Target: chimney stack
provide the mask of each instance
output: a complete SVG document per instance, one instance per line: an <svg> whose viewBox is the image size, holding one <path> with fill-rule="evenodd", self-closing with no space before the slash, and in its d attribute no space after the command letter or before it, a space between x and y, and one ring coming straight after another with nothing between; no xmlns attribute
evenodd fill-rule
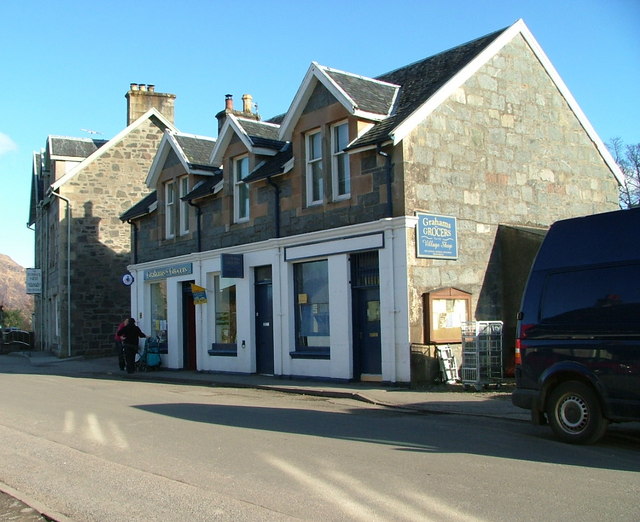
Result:
<svg viewBox="0 0 640 522"><path fill-rule="evenodd" d="M243 104L243 112L249 114L253 113L252 112L252 96L249 94L245 94L242 96Z"/></svg>
<svg viewBox="0 0 640 522"><path fill-rule="evenodd" d="M145 84L131 83L130 88L125 97L127 100L127 126L134 122L152 108L156 109L173 124L174 122L174 108L176 95L172 94L155 92L155 85L151 84Z"/></svg>
<svg viewBox="0 0 640 522"><path fill-rule="evenodd" d="M225 109L217 113L216 117L218 121L218 134L220 131L228 114L232 114L239 117L260 121L260 116L256 113L252 113L252 103L253 97L249 94L245 94L242 96L243 104L243 111L234 110L232 94L225 94Z"/></svg>

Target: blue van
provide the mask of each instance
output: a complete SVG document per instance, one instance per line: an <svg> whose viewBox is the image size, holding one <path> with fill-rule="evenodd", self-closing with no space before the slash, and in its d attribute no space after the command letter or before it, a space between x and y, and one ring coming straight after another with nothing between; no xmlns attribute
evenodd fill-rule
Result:
<svg viewBox="0 0 640 522"><path fill-rule="evenodd" d="M516 342L516 389L512 396L513 405L532 411L532 421L536 424L549 424L558 438L566 442L586 444L595 442L604 434L609 422L640 421L640 208L636 208L559 221L551 226L534 261L524 293L517 323Z"/></svg>

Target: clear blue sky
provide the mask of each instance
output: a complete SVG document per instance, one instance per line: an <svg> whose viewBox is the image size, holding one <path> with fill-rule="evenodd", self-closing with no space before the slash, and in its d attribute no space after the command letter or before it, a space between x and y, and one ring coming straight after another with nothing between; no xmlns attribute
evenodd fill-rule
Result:
<svg viewBox="0 0 640 522"><path fill-rule="evenodd" d="M510 25L522 17L604 142L618 136L627 144L640 144L640 0L395 0L248 0L234 1L194 0L112 0L99 2L62 0L1 0L0 13L0 251L26 267L33 266L33 232L27 228L32 153L42 148L48 135L90 137L82 128L100 132L100 138L111 138L126 126L126 94L130 83L156 84L156 91L176 94L176 126L183 132L216 137L215 114L224 107L224 94L232 93L238 106L242 93L251 93L263 119L285 113L311 61L366 76L376 76Z"/></svg>

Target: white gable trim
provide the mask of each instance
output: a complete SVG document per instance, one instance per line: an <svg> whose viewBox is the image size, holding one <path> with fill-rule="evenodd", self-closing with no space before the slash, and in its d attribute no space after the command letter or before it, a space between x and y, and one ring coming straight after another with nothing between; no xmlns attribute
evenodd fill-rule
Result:
<svg viewBox="0 0 640 522"><path fill-rule="evenodd" d="M290 141L294 126L300 116L304 107L309 99L314 87L318 80L316 75L317 63L313 61L310 67L309 67L301 84L297 91L281 125L278 138L282 141Z"/></svg>
<svg viewBox="0 0 640 522"><path fill-rule="evenodd" d="M58 189L82 170L105 153L110 150L129 134L140 126L153 116L157 118L170 130L176 130L173 124L168 120L155 108L152 108L124 129L113 138L82 161L58 180L51 185L51 189L55 191Z"/></svg>
<svg viewBox="0 0 640 522"><path fill-rule="evenodd" d="M343 105L350 114L360 118L375 121L380 121L386 118L389 114L376 114L359 109L357 104L329 75L326 71L334 71L351 76L365 79L369 81L387 85L393 85L387 83L320 65L316 62L312 62L292 102L280 127L279 140L284 141L291 141L293 129L318 82L322 83L336 100ZM398 88L395 94L397 96Z"/></svg>
<svg viewBox="0 0 640 522"><path fill-rule="evenodd" d="M598 150L603 159L614 175L619 183L623 182L624 177L620 169L606 147L593 128L583 112L556 70L521 18L499 36L475 58L455 75L421 106L390 132L394 146L403 139L471 77L506 45L519 35L523 37L566 101Z"/></svg>
<svg viewBox="0 0 640 522"><path fill-rule="evenodd" d="M185 170L188 172L188 164L184 154L171 132L167 129L165 131L154 158L145 181L146 185L151 188L155 187L156 184L170 151L173 149L179 159Z"/></svg>
<svg viewBox="0 0 640 522"><path fill-rule="evenodd" d="M249 152L254 154L272 156L278 152L268 148L256 147L244 128L241 123L239 118L232 114L228 114L222 127L215 145L210 156L210 163L215 166L221 167L224 155L234 133L236 133ZM274 127L278 127L278 125L266 122L261 122L250 120L246 120L251 122Z"/></svg>
<svg viewBox="0 0 640 522"><path fill-rule="evenodd" d="M210 171L192 167L183 149L177 140L177 136L188 137L215 142L216 140L210 137L192 134L187 134L167 129L164 134L148 174L145 182L148 187L155 188L169 153L172 148L174 150L182 166L187 174L195 174L209 176L214 174Z"/></svg>

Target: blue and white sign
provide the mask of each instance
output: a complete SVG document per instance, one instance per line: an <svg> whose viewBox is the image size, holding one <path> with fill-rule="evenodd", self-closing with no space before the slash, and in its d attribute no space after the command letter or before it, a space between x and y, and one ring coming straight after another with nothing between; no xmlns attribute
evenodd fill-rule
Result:
<svg viewBox="0 0 640 522"><path fill-rule="evenodd" d="M422 258L451 259L457 259L458 255L457 240L457 223L455 217L445 216L423 213L416 213L418 220L416 228L417 257Z"/></svg>
<svg viewBox="0 0 640 522"><path fill-rule="evenodd" d="M182 263L173 265L165 266L144 271L144 281L164 279L172 277L182 276L192 274L193 270L192 263Z"/></svg>

